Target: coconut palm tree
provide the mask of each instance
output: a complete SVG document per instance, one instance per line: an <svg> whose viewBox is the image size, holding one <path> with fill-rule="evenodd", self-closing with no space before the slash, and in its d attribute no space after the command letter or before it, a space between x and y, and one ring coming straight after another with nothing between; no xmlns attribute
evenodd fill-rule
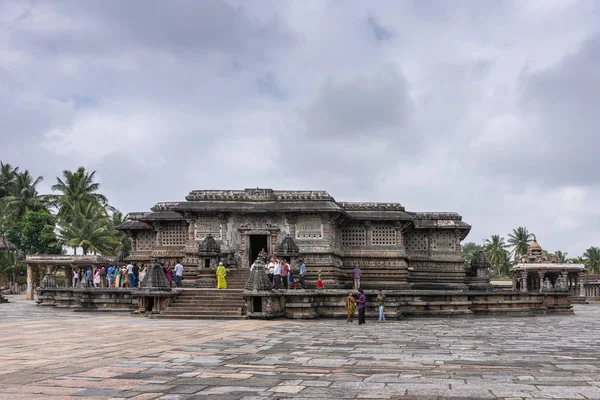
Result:
<svg viewBox="0 0 600 400"><path fill-rule="evenodd" d="M58 208L57 217L60 219L69 219L71 211L75 208L77 203L95 203L103 207L107 206L108 202L105 196L97 192L99 189L100 185L94 181L96 171L87 172L84 167L80 167L74 172L67 170L63 170L63 179L57 177L57 184L52 186L52 190L61 193L53 196L54 204Z"/></svg>
<svg viewBox="0 0 600 400"><path fill-rule="evenodd" d="M13 168L11 164L5 164L0 161L0 199L10 195L14 192L14 188L18 172L18 167Z"/></svg>
<svg viewBox="0 0 600 400"><path fill-rule="evenodd" d="M526 254L530 243L533 239L533 235L529 233L526 227L521 227L521 226L512 230L514 231L508 235L508 247L512 247L512 252L515 256L516 254L522 255Z"/></svg>
<svg viewBox="0 0 600 400"><path fill-rule="evenodd" d="M37 190L37 186L42 182L43 178L42 175L34 179L27 169L25 171L21 173L17 173L13 189L13 193L7 196L3 199L9 212L16 218L20 218L28 211L34 211L47 210L48 202L48 197L44 195L40 195Z"/></svg>
<svg viewBox="0 0 600 400"><path fill-rule="evenodd" d="M583 257L585 265L587 270L592 273L596 273L600 272L600 248L596 247L590 247L584 252Z"/></svg>
<svg viewBox="0 0 600 400"><path fill-rule="evenodd" d="M90 253L106 255L116 255L120 245L120 239L114 235L114 229L112 226L110 218L103 207L94 202L78 202L65 211L70 218L61 220L58 230L58 239L67 246L72 247L76 255L77 247L82 249L84 255Z"/></svg>
<svg viewBox="0 0 600 400"><path fill-rule="evenodd" d="M501 276L502 274L503 267L506 263L509 257L509 255L506 249L507 246L502 237L498 235L492 235L491 239L486 239L484 250L490 262L494 268L497 276Z"/></svg>

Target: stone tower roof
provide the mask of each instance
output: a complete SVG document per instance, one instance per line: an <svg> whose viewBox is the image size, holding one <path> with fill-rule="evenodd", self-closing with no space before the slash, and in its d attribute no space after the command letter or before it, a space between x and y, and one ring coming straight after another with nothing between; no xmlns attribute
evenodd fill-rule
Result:
<svg viewBox="0 0 600 400"><path fill-rule="evenodd" d="M219 253L220 251L220 247L214 238L211 234L208 234L200 245L198 250L199 252L204 254L211 253Z"/></svg>
<svg viewBox="0 0 600 400"><path fill-rule="evenodd" d="M245 291L268 291L272 290L272 284L268 278L264 267L264 263L260 260L256 260L250 276L244 287Z"/></svg>
<svg viewBox="0 0 600 400"><path fill-rule="evenodd" d="M283 240L279 246L277 255L285 256L288 255L297 255L299 252L299 248L292 237L288 234Z"/></svg>

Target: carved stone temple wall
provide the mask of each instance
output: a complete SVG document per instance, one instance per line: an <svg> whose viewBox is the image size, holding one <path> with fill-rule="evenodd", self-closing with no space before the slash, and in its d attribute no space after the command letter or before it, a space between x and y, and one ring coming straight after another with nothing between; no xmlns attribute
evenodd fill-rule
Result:
<svg viewBox="0 0 600 400"><path fill-rule="evenodd" d="M307 281L314 286L318 272L322 272L325 288L346 288L351 286L351 273L356 266L361 269L361 286L368 289L465 289L467 280L460 255L460 244L471 228L457 213L418 213L408 211L399 203L360 203L338 202L325 191L284 191L258 188L241 190L194 190L181 202L157 203L150 212L130 213L128 221L118 227L133 239L133 252L128 261L147 263L155 257L169 264L181 259L186 269L184 280L191 284L220 261L233 268L249 268L257 251L256 246L261 243L270 255L280 254L279 247L288 236L298 248L298 254L290 259L294 264L301 258L308 267ZM219 250L208 254L199 247L208 236L213 237Z"/></svg>

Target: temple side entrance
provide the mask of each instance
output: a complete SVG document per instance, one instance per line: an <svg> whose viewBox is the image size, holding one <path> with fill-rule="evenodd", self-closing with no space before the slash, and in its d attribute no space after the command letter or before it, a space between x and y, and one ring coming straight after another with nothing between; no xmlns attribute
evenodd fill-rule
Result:
<svg viewBox="0 0 600 400"><path fill-rule="evenodd" d="M249 237L249 249L248 253L249 255L249 261L248 259L250 265L257 259L258 255L262 249L270 253L270 249L268 243L269 235L257 234L250 234Z"/></svg>

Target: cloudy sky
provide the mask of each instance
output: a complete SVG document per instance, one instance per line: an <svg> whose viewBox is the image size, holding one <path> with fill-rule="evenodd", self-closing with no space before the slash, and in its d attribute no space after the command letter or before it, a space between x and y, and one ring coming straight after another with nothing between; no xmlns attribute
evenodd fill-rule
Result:
<svg viewBox="0 0 600 400"><path fill-rule="evenodd" d="M400 202L411 211L457 211L473 228L467 240L478 242L492 234L506 235L520 224L528 227L548 251L563 250L575 257L589 246L600 246L600 176L598 167L600 108L600 3L594 0L470 1L413 0L397 1L233 1L225 0L131 1L14 1L0 1L0 159L46 177L42 190L48 190L62 170L83 166L96 171L103 190L113 204L125 212L146 210L158 201L181 200L191 189L240 189L257 186L278 189L320 189L329 191L337 200Z"/></svg>

